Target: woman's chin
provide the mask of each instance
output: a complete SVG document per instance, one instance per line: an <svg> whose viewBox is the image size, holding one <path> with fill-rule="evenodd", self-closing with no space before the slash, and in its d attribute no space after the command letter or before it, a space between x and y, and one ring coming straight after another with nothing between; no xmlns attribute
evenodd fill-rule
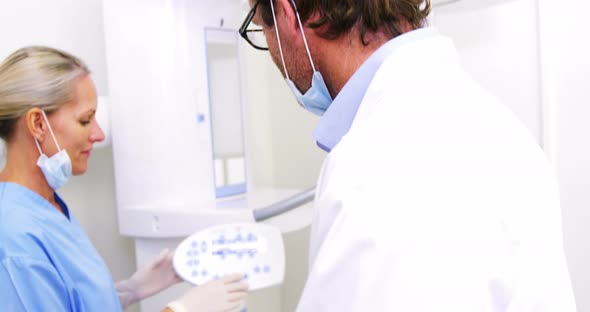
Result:
<svg viewBox="0 0 590 312"><path fill-rule="evenodd" d="M88 168L87 164L86 166L82 166L74 168L72 168L72 175L77 176L82 175L86 173L88 169Z"/></svg>

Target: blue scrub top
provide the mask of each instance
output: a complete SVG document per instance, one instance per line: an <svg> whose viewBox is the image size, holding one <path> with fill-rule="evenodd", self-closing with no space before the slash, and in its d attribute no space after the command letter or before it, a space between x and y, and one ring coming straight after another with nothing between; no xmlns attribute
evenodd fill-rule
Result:
<svg viewBox="0 0 590 312"><path fill-rule="evenodd" d="M61 198L55 192L55 199L63 209L64 215L38 194L22 186L12 183L0 183L0 311L121 311L119 300L110 272L82 229Z"/></svg>

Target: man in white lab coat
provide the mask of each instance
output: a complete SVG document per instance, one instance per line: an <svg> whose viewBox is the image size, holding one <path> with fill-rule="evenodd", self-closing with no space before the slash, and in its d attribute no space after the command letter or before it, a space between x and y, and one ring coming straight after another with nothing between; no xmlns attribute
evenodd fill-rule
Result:
<svg viewBox="0 0 590 312"><path fill-rule="evenodd" d="M557 188L552 170L535 140L510 111L474 82L461 68L452 42L433 29L424 27L431 3L420 0L250 0L251 10L239 33L256 48L268 49L302 107L322 117L314 133L318 146L329 152L323 166L317 189L310 247L310 273L297 311L402 311L498 312L503 311L568 312L576 310L563 250L560 208ZM254 24L262 26L258 32Z"/></svg>

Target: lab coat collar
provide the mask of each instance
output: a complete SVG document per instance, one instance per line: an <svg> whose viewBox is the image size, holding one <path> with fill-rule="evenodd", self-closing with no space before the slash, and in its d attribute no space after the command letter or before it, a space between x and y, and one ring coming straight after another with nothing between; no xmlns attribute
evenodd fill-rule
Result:
<svg viewBox="0 0 590 312"><path fill-rule="evenodd" d="M368 87L371 82L373 77L385 59L397 49L407 43L428 38L438 35L438 30L428 27L411 31L394 38L383 45L373 53L353 75L344 86L320 120L313 133L315 139L318 146L327 152L329 152L339 143L341 139L349 130L357 112L358 108L364 97Z"/></svg>

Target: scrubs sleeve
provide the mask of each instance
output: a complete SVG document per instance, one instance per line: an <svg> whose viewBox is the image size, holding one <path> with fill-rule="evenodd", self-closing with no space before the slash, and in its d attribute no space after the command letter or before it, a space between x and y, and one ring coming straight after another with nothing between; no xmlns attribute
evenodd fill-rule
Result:
<svg viewBox="0 0 590 312"><path fill-rule="evenodd" d="M2 304L2 309L8 311L71 311L66 288L62 280L53 266L47 262L22 258L4 258L0 265L0 301Z"/></svg>

